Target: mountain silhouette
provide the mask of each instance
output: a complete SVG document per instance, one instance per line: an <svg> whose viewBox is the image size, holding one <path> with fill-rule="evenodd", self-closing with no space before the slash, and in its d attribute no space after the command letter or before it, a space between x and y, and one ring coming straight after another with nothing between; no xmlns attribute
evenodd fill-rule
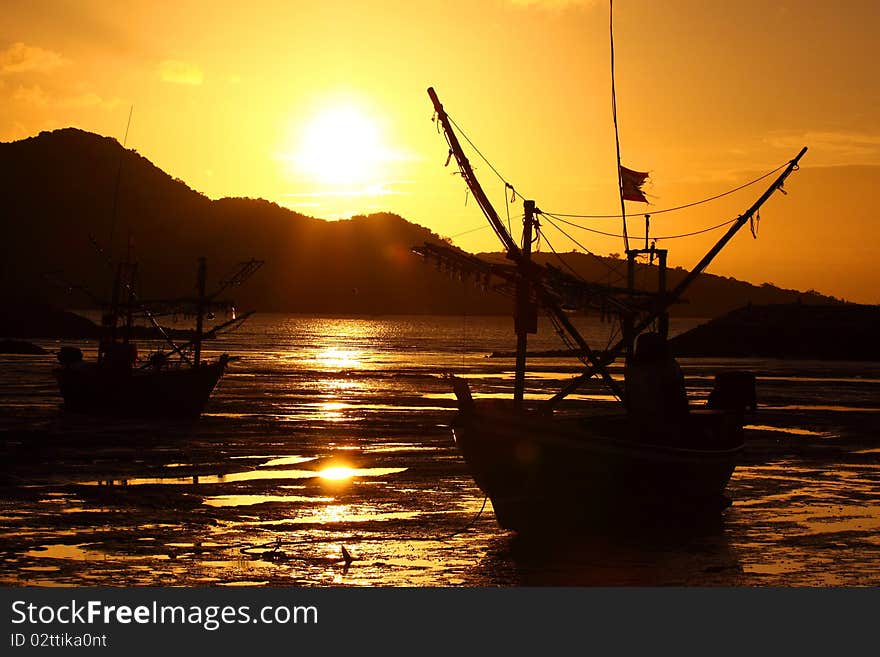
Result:
<svg viewBox="0 0 880 657"><path fill-rule="evenodd" d="M42 302L73 309L91 306L89 299L49 283L45 273L61 271L66 280L87 287L98 297L107 298L111 279L106 254L118 259L131 244L141 275L141 298L193 294L197 256L208 257L210 288L242 261L255 256L267 264L247 285L230 291L239 307L268 311L326 314L508 314L511 300L465 287L411 254L410 247L442 238L428 229L388 212L333 222L302 215L265 200L244 198L210 199L167 174L132 149L124 149L116 140L69 127L11 143L0 143L0 204L5 232L0 253L0 292L7 308L24 303ZM760 286L708 274L701 277L688 292L688 303L675 305L673 314L712 317L749 303L833 303L839 300L812 292L780 289L768 284ZM622 273L626 266L616 259L566 253L566 262L588 280L608 280L610 268ZM537 253L536 259L560 266L552 254ZM673 286L685 271L670 270L669 283Z"/></svg>

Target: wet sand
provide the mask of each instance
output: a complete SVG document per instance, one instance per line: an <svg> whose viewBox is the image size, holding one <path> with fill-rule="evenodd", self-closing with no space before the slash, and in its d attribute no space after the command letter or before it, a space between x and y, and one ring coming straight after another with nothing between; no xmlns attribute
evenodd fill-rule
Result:
<svg viewBox="0 0 880 657"><path fill-rule="evenodd" d="M234 363L199 422L164 424L85 419L64 413L50 376L51 356L5 356L1 396L6 409L0 429L0 458L5 465L0 481L0 583L5 585L362 586L690 585L694 586L878 586L880 578L880 364L683 359L693 400L698 404L711 387L711 373L719 367L744 367L758 372L760 408L747 429L747 451L727 490L734 503L715 524L696 528L622 526L535 541L501 530L455 449L448 426L454 413L452 397L439 371L455 368L471 377L476 394L498 394L510 387L510 362L484 358L487 352L428 346L401 359L393 347L412 343L420 328L398 331L383 357L356 357L340 348L316 359L257 356ZM529 381L531 395L542 395L571 374L568 363L549 361ZM598 386L590 386L582 397L604 394Z"/></svg>

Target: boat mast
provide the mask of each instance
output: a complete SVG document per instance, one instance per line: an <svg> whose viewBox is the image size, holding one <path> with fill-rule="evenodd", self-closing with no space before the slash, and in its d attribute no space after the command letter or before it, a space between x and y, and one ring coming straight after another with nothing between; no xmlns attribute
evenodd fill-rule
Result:
<svg viewBox="0 0 880 657"><path fill-rule="evenodd" d="M518 261L521 256L521 252L514 239L507 230L479 183L451 125L448 117L433 88L429 87L427 91L450 148L450 152L455 158L462 176L499 238L505 246L508 258Z"/></svg>
<svg viewBox="0 0 880 657"><path fill-rule="evenodd" d="M134 287L137 268L137 263L127 263L128 277L128 297L126 305L126 313L125 330L122 341L126 344L130 343L133 321L133 312L136 301L136 296Z"/></svg>
<svg viewBox="0 0 880 657"><path fill-rule="evenodd" d="M203 322L205 310L206 298L206 258L203 256L198 258L197 285L196 322L195 336L193 342L194 353L193 354L193 366L198 367L200 363L201 348L203 333Z"/></svg>
<svg viewBox="0 0 880 657"><path fill-rule="evenodd" d="M110 312L105 317L106 322L110 329L110 343L115 343L117 336L117 331L119 308L120 288L122 284L123 270L123 263L119 263L116 267L111 297Z"/></svg>
<svg viewBox="0 0 880 657"><path fill-rule="evenodd" d="M536 267L530 258L524 258L524 254L505 227L487 197L462 149L448 117L433 88L429 87L428 92L450 148L451 155L455 157L462 176L485 215L507 250L507 257L516 263L520 278L528 279L523 284L530 287L540 302L557 320L575 341L591 365L591 371L600 373L606 384L619 398L623 399L623 392L574 326L552 296L544 287L538 278ZM520 339L520 333L517 327L517 372L524 371L525 365L525 335ZM532 219L524 225L524 231L529 230L529 240L524 240L523 249L531 247L531 231L535 224L534 215L541 213L531 200ZM520 315L519 301L520 297L518 292L516 318ZM536 310L533 322L536 333L537 327ZM515 395L517 391L516 381L522 377L518 374L515 383ZM519 280L516 289L521 289ZM519 388L525 387L521 381ZM523 357L518 356L522 350Z"/></svg>
<svg viewBox="0 0 880 657"><path fill-rule="evenodd" d="M523 270L517 278L516 289L516 308L514 317L515 331L517 337L515 377L514 384L514 407L521 407L524 399L525 375L528 333L537 333L537 309L532 299L530 283L525 271L531 262L531 249L535 211L535 202L531 200L524 200L524 211L521 256L519 260L519 266Z"/></svg>
<svg viewBox="0 0 880 657"><path fill-rule="evenodd" d="M798 168L799 161L807 151L807 147L803 147L796 157L790 161L784 170L751 207L736 219L728 230L679 284L667 294L663 295L656 308L632 328L632 335L636 336L652 323L657 317L665 313L668 309L706 268L720 251L730 240L752 217L773 194L777 190L781 189L788 176ZM599 369L594 365L573 379L561 390L544 403L550 410L560 401L576 390ZM610 361L614 359L619 351L626 346L626 336L608 350Z"/></svg>

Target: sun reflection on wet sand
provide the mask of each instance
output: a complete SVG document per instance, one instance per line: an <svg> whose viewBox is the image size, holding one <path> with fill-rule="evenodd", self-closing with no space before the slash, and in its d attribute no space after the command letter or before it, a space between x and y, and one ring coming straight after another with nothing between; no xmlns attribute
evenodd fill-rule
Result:
<svg viewBox="0 0 880 657"><path fill-rule="evenodd" d="M337 468L331 468L331 476L324 476L324 471L291 469L292 470L276 470L272 469L256 470L218 475L195 475L187 477L160 477L104 480L81 482L77 485L88 486L118 486L122 487L150 485L183 485L220 484L262 480L285 479L301 479L320 478L330 480L342 480L357 477L378 477L403 472L408 468L359 468L355 469Z"/></svg>
<svg viewBox="0 0 880 657"><path fill-rule="evenodd" d="M512 362L486 358L487 349L510 348L510 318L469 320L474 345L463 344L461 318L353 319L278 316L254 319L228 342L223 335L214 348L243 354L219 385L199 423L180 431L83 422L61 416L57 391L44 381L51 358L0 360L42 393L29 402L7 382L0 382L0 405L27 429L22 442L8 441L0 455L15 465L8 498L0 501L0 550L4 555L0 583L16 585L202 585L489 586L606 584L769 585L880 584L880 506L877 501L879 403L875 400L880 368L873 364L824 365L754 360L724 361L723 366L757 370L761 404L747 435L756 464L737 467L728 490L734 504L725 512L722 531L707 543L680 541L671 546L624 545L566 537L558 552L524 550L498 523L464 466L448 431L456 403L441 373L451 371L470 380L477 397L508 397ZM549 390L576 373L569 360L536 360L540 371L528 377L528 399L546 399ZM692 359L683 365L694 399L706 398L711 388L716 361ZM599 385L589 384L573 401L607 401ZM554 348L552 331L541 331L535 349ZM285 557L271 556L272 544L281 538ZM347 568L339 555L343 545L355 559ZM269 546L245 555L241 546Z"/></svg>
<svg viewBox="0 0 880 657"><path fill-rule="evenodd" d="M364 352L359 350L340 348L330 348L319 352L314 356L314 360L323 368L342 368L349 369L362 367L362 360Z"/></svg>
<svg viewBox="0 0 880 657"><path fill-rule="evenodd" d="M242 525L264 527L281 527L285 525L316 524L314 525L356 523L381 522L400 520L416 519L422 515L419 511L382 511L375 507L368 505L364 507L344 504L337 504L309 509L297 516L272 520L255 520L243 522Z"/></svg>
<svg viewBox="0 0 880 657"><path fill-rule="evenodd" d="M762 431L788 433L786 434L809 436L825 436L829 435L828 433L800 428L750 424L743 426L743 429Z"/></svg>
<svg viewBox="0 0 880 657"><path fill-rule="evenodd" d="M89 549L89 544L52 544L43 545L25 552L23 556L65 560L87 561L111 559L136 560L152 559L167 560L171 557L166 554L128 555L111 555L105 552Z"/></svg>
<svg viewBox="0 0 880 657"><path fill-rule="evenodd" d="M202 503L207 506L216 507L251 506L268 503L284 503L303 502L312 504L317 503L331 502L335 499L331 497L317 497L293 495L274 495L242 494L240 495L231 494L227 495L219 495L206 498Z"/></svg>

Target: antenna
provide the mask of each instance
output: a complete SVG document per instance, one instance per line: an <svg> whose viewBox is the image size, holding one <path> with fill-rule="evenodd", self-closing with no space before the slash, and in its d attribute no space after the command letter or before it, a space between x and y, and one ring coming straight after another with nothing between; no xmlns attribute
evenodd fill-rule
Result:
<svg viewBox="0 0 880 657"><path fill-rule="evenodd" d="M121 176L124 161L125 149L127 145L127 141L133 110L133 104L130 108L122 145L124 151L121 153L115 183L111 219L111 224L108 243L108 258L112 258L113 243L117 217L118 194L120 186Z"/></svg>

